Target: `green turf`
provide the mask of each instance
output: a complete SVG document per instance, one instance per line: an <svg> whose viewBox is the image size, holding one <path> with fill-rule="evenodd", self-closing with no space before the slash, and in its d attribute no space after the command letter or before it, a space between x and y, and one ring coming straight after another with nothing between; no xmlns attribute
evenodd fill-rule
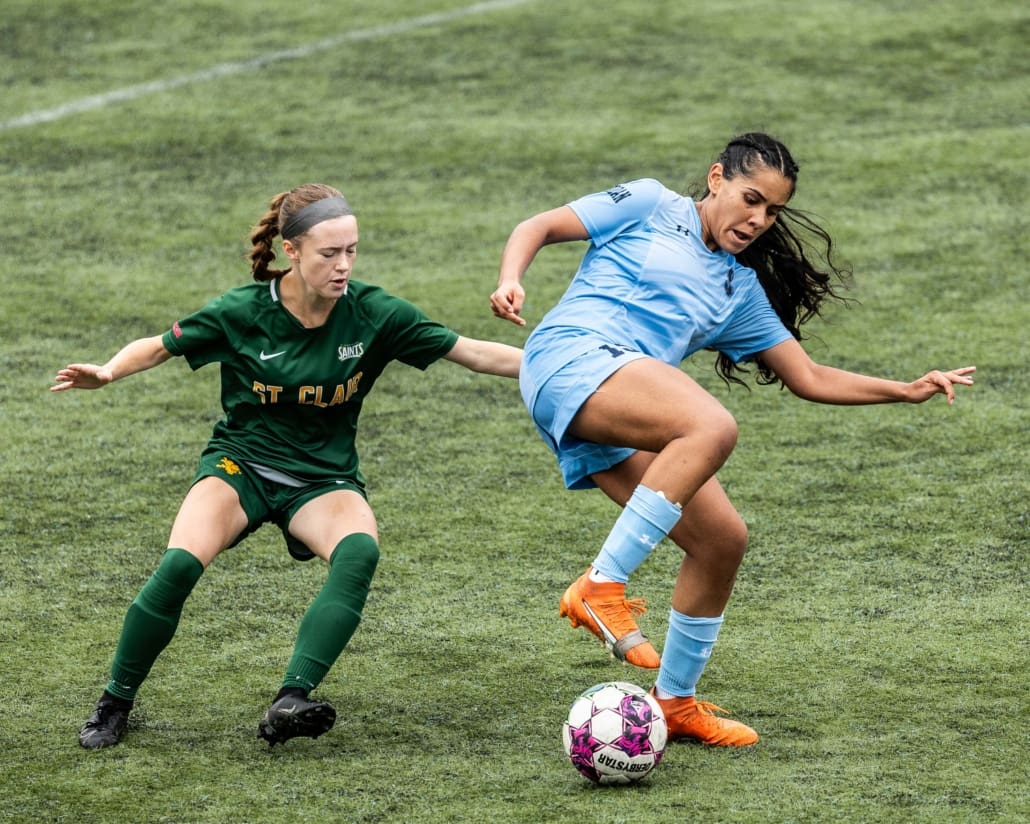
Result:
<svg viewBox="0 0 1030 824"><path fill-rule="evenodd" d="M1024 2L755 0L726 4L576 0L467 6L462 0L281 3L5 2L0 22L0 185L4 194L5 286L0 308L0 752L3 822L1020 822L1029 818L1027 681L1028 417L1027 157L1030 14ZM300 616L325 577L324 566L291 563L274 529L263 530L211 566L188 603L179 633L144 687L127 740L112 751L83 752L75 735L103 684L125 608L155 565L200 450L218 416L216 369L192 373L178 360L97 393L47 393L54 371L71 360L102 362L127 340L157 333L219 292L248 280L246 234L272 194L311 179L338 185L358 211L362 236L357 277L384 284L464 334L521 343L526 332L491 318L487 304L506 234L523 217L624 180L652 175L679 189L696 182L733 132L759 128L783 138L802 165L796 205L820 216L854 270L853 304L809 325L811 354L834 365L910 380L931 368L977 364L977 384L950 406L835 408L805 404L771 387L726 391L704 354L685 366L739 418L741 442L720 476L751 528L751 546L700 694L757 727L763 740L744 752L675 744L656 773L636 789L592 789L562 756L559 725L576 694L602 679L648 680L557 619L558 595L592 558L616 512L598 493L566 493L509 380L474 376L451 364L388 370L364 412L360 445L384 552L362 627L320 690L342 716L331 734L270 750L256 739L256 724L279 682ZM634 579L631 594L650 599L643 627L661 646L677 552L664 544ZM531 326L562 292L582 248L544 249L526 280ZM155 88L51 119L39 114L148 82Z"/></svg>

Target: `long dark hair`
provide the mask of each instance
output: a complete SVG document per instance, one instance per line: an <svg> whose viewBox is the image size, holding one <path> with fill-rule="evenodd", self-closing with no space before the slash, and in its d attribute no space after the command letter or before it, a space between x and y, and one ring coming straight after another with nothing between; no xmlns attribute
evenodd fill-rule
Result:
<svg viewBox="0 0 1030 824"><path fill-rule="evenodd" d="M834 245L831 236L807 214L785 206L770 228L735 257L740 263L753 269L778 316L796 340L802 340L800 326L819 313L824 300L831 299L846 302L836 289L847 286L851 276L851 270L835 263L833 259ZM750 132L733 138L718 157L724 179L731 179L739 175L750 176L760 165L779 172L795 186L799 168L784 144L764 133ZM744 383L736 374L749 372L724 354L718 353L715 370L728 383ZM758 372L756 379L759 384L775 384L779 379L769 367L758 357L755 362ZM699 200L710 194L706 184L690 193Z"/></svg>

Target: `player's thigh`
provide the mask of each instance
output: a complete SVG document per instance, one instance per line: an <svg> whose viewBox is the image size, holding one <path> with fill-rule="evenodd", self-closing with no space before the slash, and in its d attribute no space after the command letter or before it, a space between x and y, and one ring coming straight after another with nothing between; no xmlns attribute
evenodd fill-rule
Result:
<svg viewBox="0 0 1030 824"><path fill-rule="evenodd" d="M369 534L378 541L378 530L374 513L365 498L354 490L345 489L331 491L312 499L299 508L288 524L288 531L319 557L328 560L338 543L349 534L360 532Z"/></svg>
<svg viewBox="0 0 1030 824"><path fill-rule="evenodd" d="M630 362L608 377L586 401L573 419L568 431L575 437L592 442L629 446L651 452L659 452L673 439L696 433L721 432L736 434L736 423L725 407L695 381L679 369L654 359L646 358Z"/></svg>
<svg viewBox="0 0 1030 824"><path fill-rule="evenodd" d="M194 555L206 566L223 550L232 544L247 527L248 521L235 488L219 478L209 475L197 481L187 493L174 520L167 546L184 549Z"/></svg>

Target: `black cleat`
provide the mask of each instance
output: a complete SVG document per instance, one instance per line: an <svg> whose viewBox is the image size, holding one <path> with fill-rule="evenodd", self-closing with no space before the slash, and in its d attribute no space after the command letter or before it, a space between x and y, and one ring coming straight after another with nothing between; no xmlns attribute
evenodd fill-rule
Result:
<svg viewBox="0 0 1030 824"><path fill-rule="evenodd" d="M116 745L122 740L125 732L132 703L111 698L105 695L96 704L93 712L79 732L79 742L82 747L90 749L98 749Z"/></svg>
<svg viewBox="0 0 1030 824"><path fill-rule="evenodd" d="M266 712L258 727L258 737L268 741L271 747L297 737L317 738L332 728L336 718L336 711L329 703L322 701L312 701L304 697L287 695L276 700Z"/></svg>

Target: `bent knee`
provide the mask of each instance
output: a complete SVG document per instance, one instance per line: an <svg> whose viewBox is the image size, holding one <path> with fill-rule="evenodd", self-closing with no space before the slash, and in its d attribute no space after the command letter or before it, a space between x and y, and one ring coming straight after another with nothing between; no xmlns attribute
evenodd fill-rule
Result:
<svg viewBox="0 0 1030 824"><path fill-rule="evenodd" d="M712 436L716 447L727 457L736 446L738 438L738 425L732 414L724 410L724 414L720 415L712 428Z"/></svg>
<svg viewBox="0 0 1030 824"><path fill-rule="evenodd" d="M748 530L746 524L735 512L732 517L725 518L712 537L712 547L722 564L735 568L739 566L745 555L748 543Z"/></svg>
<svg viewBox="0 0 1030 824"><path fill-rule="evenodd" d="M681 436L685 442L689 442L691 450L703 449L709 452L720 464L727 459L737 444L738 436L738 426L736 420L730 412L720 407L718 412L706 416L702 423L685 429Z"/></svg>
<svg viewBox="0 0 1030 824"><path fill-rule="evenodd" d="M736 567L742 561L747 549L749 533L745 521L734 511L720 518L708 520L703 524L693 524L684 521L668 536L690 556L696 558L708 558L719 564Z"/></svg>
<svg viewBox="0 0 1030 824"><path fill-rule="evenodd" d="M738 563L742 561L747 549L749 535L747 525L739 515L727 523L723 535L723 552L726 557L736 559Z"/></svg>

